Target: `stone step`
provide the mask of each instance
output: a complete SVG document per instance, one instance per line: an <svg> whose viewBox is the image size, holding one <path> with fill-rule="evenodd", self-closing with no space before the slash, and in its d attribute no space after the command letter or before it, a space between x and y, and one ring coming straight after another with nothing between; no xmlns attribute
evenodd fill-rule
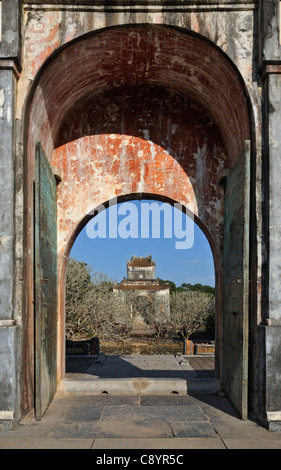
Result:
<svg viewBox="0 0 281 470"><path fill-rule="evenodd" d="M109 378L87 379L89 380L65 378L61 382L59 386L59 391L73 393L90 393L94 395L104 394L119 395L150 395L148 394L168 395L173 394L184 395L196 393L216 393L219 389L219 381L214 378L197 378L185 380L186 379L167 378L163 379L157 378Z"/></svg>

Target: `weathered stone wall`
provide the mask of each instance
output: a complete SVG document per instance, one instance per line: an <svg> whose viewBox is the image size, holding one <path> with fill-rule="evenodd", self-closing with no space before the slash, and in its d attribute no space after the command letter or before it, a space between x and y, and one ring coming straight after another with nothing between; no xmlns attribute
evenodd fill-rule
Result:
<svg viewBox="0 0 281 470"><path fill-rule="evenodd" d="M228 166L225 147L220 133L207 111L196 103L158 87L150 87L146 85L123 89L85 99L67 115L52 160L52 165L60 169L62 181L58 188L60 235L62 254L70 237L83 215L89 214L94 209L93 202L96 206L115 197L141 193L152 194L170 198L186 206L208 226L217 246L221 244L223 208L222 210L223 190L218 184L218 175ZM75 217L75 205L79 219Z"/></svg>
<svg viewBox="0 0 281 470"><path fill-rule="evenodd" d="M21 308L15 309L17 305L15 295L17 288L17 275L16 260L20 248L16 244L16 215L14 211L15 201L15 186L17 165L16 160L15 129L15 109L17 81L20 68L20 10L18 1L12 2L2 1L0 5L1 21L0 54L0 193L0 362L1 366L0 381L0 422L8 423L19 417L19 389L20 363L19 359L21 351L20 346Z"/></svg>
<svg viewBox="0 0 281 470"><path fill-rule="evenodd" d="M263 299L262 321L259 326L259 371L257 384L261 392L261 401L260 405L263 409L270 428L274 430L280 429L281 421L279 389L281 385L280 362L280 337L281 315L280 306L281 302L280 291L280 242L281 238L280 183L280 156L281 130L280 126L281 74L280 60L281 54L280 17L280 3L276 0L266 0L261 4L260 15L261 44L260 51L260 63L263 75L263 182L264 186L263 215L263 232L264 236L263 253L263 273L262 282L264 294Z"/></svg>

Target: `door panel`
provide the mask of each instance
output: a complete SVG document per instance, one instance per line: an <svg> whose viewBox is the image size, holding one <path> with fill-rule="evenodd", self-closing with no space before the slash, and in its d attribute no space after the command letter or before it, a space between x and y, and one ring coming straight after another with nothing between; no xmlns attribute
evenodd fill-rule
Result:
<svg viewBox="0 0 281 470"><path fill-rule="evenodd" d="M244 152L236 162L228 175L225 189L224 212L225 227L224 232L224 254L223 261L224 301L223 324L223 385L227 395L242 418L246 419L248 415L248 346L249 284L249 223L250 211L249 207L250 173L250 143L246 141Z"/></svg>
<svg viewBox="0 0 281 470"><path fill-rule="evenodd" d="M56 203L56 181L49 163L45 155L40 143L36 143L36 177L34 194L35 216L35 231L34 235L35 253L34 275L35 285L35 418L40 420L51 401L56 390L57 376L57 274L57 226Z"/></svg>

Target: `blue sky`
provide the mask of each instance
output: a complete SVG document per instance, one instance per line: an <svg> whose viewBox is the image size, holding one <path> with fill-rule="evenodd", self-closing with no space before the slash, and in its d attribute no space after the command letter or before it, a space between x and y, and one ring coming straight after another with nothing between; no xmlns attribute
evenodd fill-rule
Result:
<svg viewBox="0 0 281 470"><path fill-rule="evenodd" d="M178 287L183 283L200 284L215 286L213 255L208 242L204 234L193 221L180 211L170 206L167 213L163 211L167 208L167 204L155 201L131 201L126 203L121 203L103 211L92 220L79 234L72 248L70 256L91 266L98 272L106 274L110 278L119 282L126 276L126 263L133 255L140 256L151 255L156 264L156 277L166 280L174 281ZM176 242L180 242L183 247L190 245L192 247L181 249L176 248ZM141 211L150 208L150 219L143 217L149 212ZM163 210L155 212L154 202ZM171 227L169 233L163 231L165 227ZM144 226L149 230L144 238ZM112 238L111 228L117 238ZM158 214L161 214L159 227ZM151 233L158 228L158 233ZM168 215L172 213L172 219Z"/></svg>

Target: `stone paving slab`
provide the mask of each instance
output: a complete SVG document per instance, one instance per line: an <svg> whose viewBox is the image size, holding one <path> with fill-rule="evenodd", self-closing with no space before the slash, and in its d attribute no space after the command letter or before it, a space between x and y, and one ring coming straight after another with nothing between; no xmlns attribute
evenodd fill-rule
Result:
<svg viewBox="0 0 281 470"><path fill-rule="evenodd" d="M64 416L63 420L65 421L76 422L74 421L83 422L91 422L96 421L100 419L104 409L103 406L98 406L84 405L86 406L80 405L82 406L77 406L70 408L70 409Z"/></svg>
<svg viewBox="0 0 281 470"><path fill-rule="evenodd" d="M138 395L128 395L124 396L103 394L96 395L84 393L64 393L57 392L54 399L51 404L51 409L61 409L61 407L66 406L89 405L102 406L102 407L111 405L126 406L140 406L141 397ZM47 413L50 411L48 409Z"/></svg>
<svg viewBox="0 0 281 470"><path fill-rule="evenodd" d="M192 406L185 407L183 413L183 408L180 406L176 406L172 407L168 406L138 407L138 408L129 406L121 409L115 406L109 406L105 407L101 420L101 421L110 420L126 421L135 420L152 422L162 420L163 422L178 421L205 421L208 419L199 406L193 404Z"/></svg>
<svg viewBox="0 0 281 470"><path fill-rule="evenodd" d="M172 421L171 423L173 434L175 438L217 438L218 435L213 427L209 422L195 421L192 420L188 421Z"/></svg>
<svg viewBox="0 0 281 470"><path fill-rule="evenodd" d="M21 450L19 449L29 450L40 449L47 450L51 449L68 450L84 450L91 449L93 445L93 439L81 439L77 438L71 439L55 438L57 439L49 438L20 438L14 437L16 438L7 437L9 438L0 438L0 449L4 449L8 450L13 449Z"/></svg>
<svg viewBox="0 0 281 470"><path fill-rule="evenodd" d="M171 407L178 406L176 407L185 406L183 407L191 406L197 403L200 407L200 403L196 399L196 398L190 395L158 395L160 396L154 395L141 395L140 398L140 403L142 407L149 406L147 407L156 406L167 406Z"/></svg>
<svg viewBox="0 0 281 470"><path fill-rule="evenodd" d="M191 450L202 449L219 450L226 449L226 447L220 438L207 439L193 438L174 438L171 439L167 438L159 438L155 439L151 438L128 438L126 439L110 438L105 439L101 438L95 440L92 446L92 449L101 450L109 449L113 450L116 449L126 449L130 450L147 449L161 450L165 452L168 450L176 450L193 449Z"/></svg>
<svg viewBox="0 0 281 470"><path fill-rule="evenodd" d="M110 438L139 438L147 437L154 438L172 438L173 436L172 430L170 425L162 420L157 421L137 420L139 419L119 422L118 420L109 420L105 421L100 421L89 423L74 422L74 423L58 422L46 436L48 438L92 438L92 439L109 437Z"/></svg>
<svg viewBox="0 0 281 470"><path fill-rule="evenodd" d="M224 442L227 449L240 450L256 449L263 450L281 450L281 439L259 439L247 438L225 439Z"/></svg>

